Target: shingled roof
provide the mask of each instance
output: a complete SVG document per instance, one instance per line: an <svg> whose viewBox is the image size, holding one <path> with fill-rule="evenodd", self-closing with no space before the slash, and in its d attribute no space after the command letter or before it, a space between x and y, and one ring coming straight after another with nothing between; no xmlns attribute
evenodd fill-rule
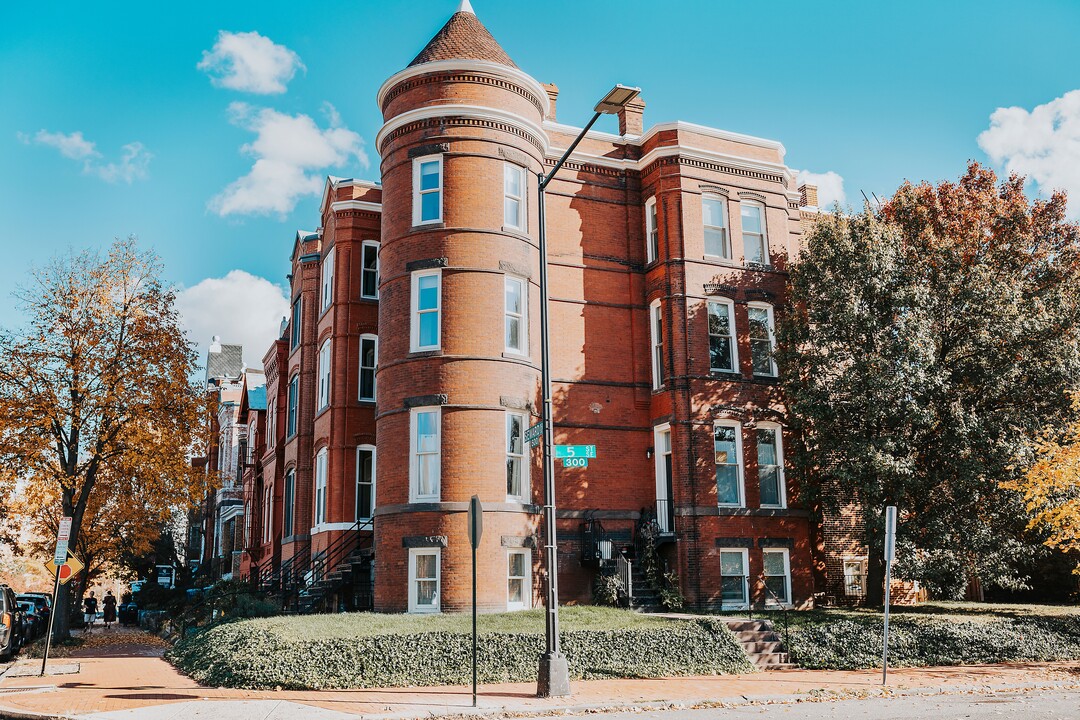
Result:
<svg viewBox="0 0 1080 720"><path fill-rule="evenodd" d="M408 66L410 67L430 62L454 59L467 59L488 61L517 68L514 63L472 11L468 3L462 2L462 9L455 13Z"/></svg>

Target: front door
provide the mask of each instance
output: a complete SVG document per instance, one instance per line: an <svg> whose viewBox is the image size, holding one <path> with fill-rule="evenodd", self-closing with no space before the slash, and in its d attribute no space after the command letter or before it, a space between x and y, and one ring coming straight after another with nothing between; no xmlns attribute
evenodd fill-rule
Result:
<svg viewBox="0 0 1080 720"><path fill-rule="evenodd" d="M723 609L748 609L748 551L744 549L721 549L720 554L721 582L721 599Z"/></svg>
<svg viewBox="0 0 1080 720"><path fill-rule="evenodd" d="M667 533L674 532L674 510L672 500L672 455L670 426L665 425L657 427L654 431L654 440L656 456L656 521L661 532Z"/></svg>

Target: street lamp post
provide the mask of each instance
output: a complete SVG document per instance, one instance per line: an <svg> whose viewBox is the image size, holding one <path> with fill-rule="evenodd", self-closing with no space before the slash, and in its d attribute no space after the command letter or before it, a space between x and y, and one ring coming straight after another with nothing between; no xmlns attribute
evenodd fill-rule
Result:
<svg viewBox="0 0 1080 720"><path fill-rule="evenodd" d="M541 353L543 448L545 547L545 588L546 626L545 651L540 658L537 697L565 696L570 694L567 662L560 649L558 614L558 596L556 524L552 413L552 396L549 321L549 298L545 208L546 188L587 133L602 114L616 114L640 93L640 89L617 85L594 107L594 115L564 153L549 173L538 173L538 206L539 220Z"/></svg>

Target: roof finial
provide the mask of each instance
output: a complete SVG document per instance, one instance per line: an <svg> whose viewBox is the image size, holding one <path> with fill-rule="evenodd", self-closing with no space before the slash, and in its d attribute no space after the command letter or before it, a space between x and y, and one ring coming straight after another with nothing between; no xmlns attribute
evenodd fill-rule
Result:
<svg viewBox="0 0 1080 720"><path fill-rule="evenodd" d="M458 12L466 12L475 15L475 13L471 5L470 0L462 0L457 11Z"/></svg>

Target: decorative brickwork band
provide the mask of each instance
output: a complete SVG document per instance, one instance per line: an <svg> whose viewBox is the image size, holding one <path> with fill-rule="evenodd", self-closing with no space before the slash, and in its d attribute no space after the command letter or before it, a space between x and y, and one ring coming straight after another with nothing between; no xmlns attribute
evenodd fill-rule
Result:
<svg viewBox="0 0 1080 720"><path fill-rule="evenodd" d="M745 191L741 191L737 193L741 199L751 199L760 201L764 203L768 200L765 195L755 192Z"/></svg>
<svg viewBox="0 0 1080 720"><path fill-rule="evenodd" d="M406 263L406 272L411 272L428 269L439 268L443 268L448 266L448 257L441 257L439 258L431 258L412 261Z"/></svg>
<svg viewBox="0 0 1080 720"><path fill-rule="evenodd" d="M497 151L499 155L514 163L527 167L529 166L530 160L527 155L518 151L500 146Z"/></svg>
<svg viewBox="0 0 1080 720"><path fill-rule="evenodd" d="M794 540L791 538L758 538L758 548L781 548L794 549Z"/></svg>
<svg viewBox="0 0 1080 720"><path fill-rule="evenodd" d="M746 289L745 292L746 297L754 299L766 300L771 301L775 299L775 293L762 289Z"/></svg>
<svg viewBox="0 0 1080 720"><path fill-rule="evenodd" d="M402 546L405 548L424 548L447 547L448 541L447 536L406 536L402 538Z"/></svg>
<svg viewBox="0 0 1080 720"><path fill-rule="evenodd" d="M720 195L724 197L729 197L729 190L721 186L706 184L702 184L698 187L702 193L707 193Z"/></svg>
<svg viewBox="0 0 1080 720"><path fill-rule="evenodd" d="M526 399L517 397L507 396L500 396L500 405L507 408L521 410L531 410L531 404Z"/></svg>

